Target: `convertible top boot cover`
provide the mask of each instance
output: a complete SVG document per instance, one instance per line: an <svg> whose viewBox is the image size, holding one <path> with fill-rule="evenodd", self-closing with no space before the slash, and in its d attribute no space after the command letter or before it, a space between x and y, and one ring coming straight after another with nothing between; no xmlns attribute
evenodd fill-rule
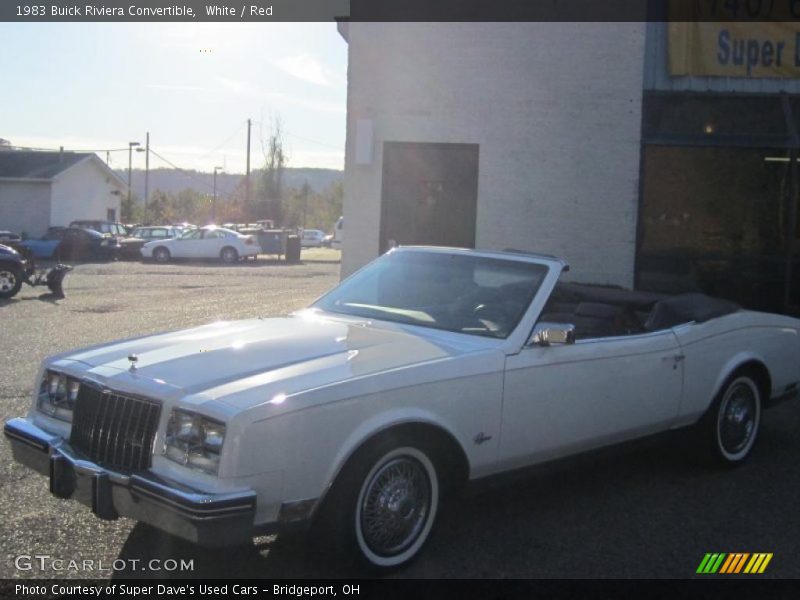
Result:
<svg viewBox="0 0 800 600"><path fill-rule="evenodd" d="M741 307L732 301L711 297L700 293L686 293L658 301L655 305L645 324L645 329L649 331L655 331L694 321L700 323L722 316L739 311Z"/></svg>

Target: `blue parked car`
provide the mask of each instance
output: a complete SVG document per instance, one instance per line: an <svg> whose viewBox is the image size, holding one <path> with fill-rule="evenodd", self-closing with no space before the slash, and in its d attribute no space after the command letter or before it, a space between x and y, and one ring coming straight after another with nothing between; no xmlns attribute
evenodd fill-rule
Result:
<svg viewBox="0 0 800 600"><path fill-rule="evenodd" d="M53 227L40 240L27 240L21 244L29 249L37 259L54 259L60 261L100 260L113 260L118 257L120 246L119 239L96 231L77 227L59 228Z"/></svg>
<svg viewBox="0 0 800 600"><path fill-rule="evenodd" d="M20 244L29 249L33 254L34 258L39 259L50 259L55 257L57 249L64 235L65 227L51 227L46 234L39 239L31 240L26 240Z"/></svg>

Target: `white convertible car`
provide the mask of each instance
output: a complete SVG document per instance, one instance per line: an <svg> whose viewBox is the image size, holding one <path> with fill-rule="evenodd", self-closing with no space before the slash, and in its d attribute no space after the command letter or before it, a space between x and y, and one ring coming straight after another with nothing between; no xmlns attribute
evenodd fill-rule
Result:
<svg viewBox="0 0 800 600"><path fill-rule="evenodd" d="M796 395L800 378L800 320L743 310L730 303L696 294L669 297L559 281L567 266L562 260L541 255L434 248L399 248L387 253L339 285L308 308L286 317L215 323L192 329L95 346L46 359L38 375L30 413L4 425L16 459L47 476L52 494L85 502L101 518L131 517L203 545L237 544L260 532L272 532L312 521L322 532L375 567L397 567L417 555L431 532L444 493L464 482L667 430L692 426L709 457L726 466L745 461L756 440L764 407Z"/></svg>

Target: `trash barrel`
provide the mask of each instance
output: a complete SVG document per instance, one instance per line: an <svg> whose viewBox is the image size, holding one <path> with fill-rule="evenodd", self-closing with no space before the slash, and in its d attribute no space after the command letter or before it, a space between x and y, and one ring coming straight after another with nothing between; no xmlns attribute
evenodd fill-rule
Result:
<svg viewBox="0 0 800 600"><path fill-rule="evenodd" d="M301 247L301 241L299 236L295 235L288 235L286 241L286 262L291 263L300 263Z"/></svg>
<svg viewBox="0 0 800 600"><path fill-rule="evenodd" d="M284 233L280 230L271 230L267 231L262 231L258 233L258 242L262 249L262 253L267 254L272 254L280 256L284 253Z"/></svg>

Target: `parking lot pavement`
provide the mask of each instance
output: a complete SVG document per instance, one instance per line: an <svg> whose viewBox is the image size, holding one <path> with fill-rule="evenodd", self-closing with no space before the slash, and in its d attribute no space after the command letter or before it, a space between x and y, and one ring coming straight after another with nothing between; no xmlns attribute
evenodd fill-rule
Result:
<svg viewBox="0 0 800 600"><path fill-rule="evenodd" d="M714 471L695 462L690 452L662 442L652 443L608 455L583 458L579 463L535 472L512 482L470 491L443 507L437 529L419 560L393 577L433 578L530 577L691 577L706 552L770 552L775 554L764 576L800 578L800 512L796 509L800 491L800 403L793 402L765 413L761 437L748 464L731 471ZM292 266L268 261L225 267L210 263L166 265L122 263L80 265L66 278L66 300L51 301L37 288L24 288L17 298L0 303L0 413L4 419L26 413L37 365L49 354L97 342L202 324L213 320L279 314L304 306L338 281L339 266L332 251L304 252L305 264ZM205 577L339 577L357 574L353 567L316 554L314 540L302 535L257 538L253 544L221 552L206 551L128 520L100 521L80 504L50 496L46 479L12 462L7 441L0 442L0 539L4 540L0 577L194 576ZM24 556L45 555L65 561L59 570L41 570ZM169 572L166 563L149 563L153 559L193 560L193 571ZM72 561L91 560L95 571L68 568Z"/></svg>

